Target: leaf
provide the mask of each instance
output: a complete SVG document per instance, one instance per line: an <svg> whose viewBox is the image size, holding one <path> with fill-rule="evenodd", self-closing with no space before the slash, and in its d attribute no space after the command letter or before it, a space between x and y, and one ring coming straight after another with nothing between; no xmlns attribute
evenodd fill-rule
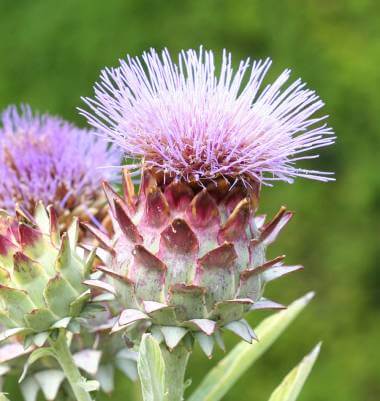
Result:
<svg viewBox="0 0 380 401"><path fill-rule="evenodd" d="M142 337L137 365L140 379L142 391L144 401L163 401L164 397L164 389L165 371L164 362L158 342L150 335L146 334Z"/></svg>
<svg viewBox="0 0 380 401"><path fill-rule="evenodd" d="M252 344L242 342L235 346L232 351L217 364L207 375L189 399L189 401L216 401L220 400L253 363L267 350L280 335L299 314L303 310L313 297L314 293L308 293L303 297L293 302L287 309L277 313L263 320L256 330L259 341Z"/></svg>
<svg viewBox="0 0 380 401"><path fill-rule="evenodd" d="M56 357L55 353L53 349L49 347L45 347L43 348L39 348L34 351L29 355L28 359L24 365L23 371L20 377L18 382L21 383L24 379L30 366L39 359L45 357L50 356L55 358Z"/></svg>
<svg viewBox="0 0 380 401"><path fill-rule="evenodd" d="M308 377L319 354L321 345L320 342L312 351L312 352L305 357L284 379L281 384L277 387L270 397L269 401L295 401L300 393L306 380Z"/></svg>
<svg viewBox="0 0 380 401"><path fill-rule="evenodd" d="M4 393L0 393L0 401L9 401L9 400Z"/></svg>

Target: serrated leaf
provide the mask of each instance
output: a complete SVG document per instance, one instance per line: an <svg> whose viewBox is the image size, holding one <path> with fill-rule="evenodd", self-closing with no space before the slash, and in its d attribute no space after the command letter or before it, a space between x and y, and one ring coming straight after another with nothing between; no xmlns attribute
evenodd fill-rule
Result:
<svg viewBox="0 0 380 401"><path fill-rule="evenodd" d="M310 293L292 303L287 309L277 313L267 318L257 327L256 331L259 341L252 344L241 342L218 363L206 376L199 386L191 396L188 401L217 401L221 399L235 383L246 371L273 343L307 305L313 297L313 293Z"/></svg>
<svg viewBox="0 0 380 401"><path fill-rule="evenodd" d="M319 354L320 350L321 344L318 344L312 351L312 352L305 357L284 379L281 384L277 387L270 397L269 401L296 401L303 387L305 382L308 377Z"/></svg>
<svg viewBox="0 0 380 401"><path fill-rule="evenodd" d="M138 371L141 383L142 392L144 401L164 401L165 369L164 362L158 342L150 335L144 334L140 345L138 361L137 363Z"/></svg>
<svg viewBox="0 0 380 401"><path fill-rule="evenodd" d="M19 383L21 383L24 379L30 366L34 363L41 358L50 356L55 358L55 353L53 349L49 347L45 347L43 348L39 348L33 351L29 356L25 364L24 365L23 371L19 379Z"/></svg>

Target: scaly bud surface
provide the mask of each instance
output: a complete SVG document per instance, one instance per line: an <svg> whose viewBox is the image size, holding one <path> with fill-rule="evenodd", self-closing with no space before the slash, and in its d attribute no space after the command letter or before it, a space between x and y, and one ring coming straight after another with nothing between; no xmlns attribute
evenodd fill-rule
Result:
<svg viewBox="0 0 380 401"><path fill-rule="evenodd" d="M85 261L84 254L77 246L78 230L78 223L75 219L68 231L61 235L55 210L50 206L47 211L41 203L37 207L34 218L30 221L26 220L26 216L10 217L3 211L0 222L0 322L5 329L1 334L1 339L5 339L13 335L34 336L35 345L42 345L52 329L77 327L78 323L75 319L79 316L90 297L90 292L83 282L90 275L94 254L90 254Z"/></svg>
<svg viewBox="0 0 380 401"><path fill-rule="evenodd" d="M215 341L223 347L221 333L225 329L235 333L245 340L250 342L257 337L244 318L245 313L253 310L267 308L281 308L281 305L263 298L265 283L298 269L302 266L284 266L284 255L268 261L265 256L266 249L276 238L279 232L292 217L292 213L284 208L267 224L264 217L255 215L259 196L259 184L253 182L247 187L238 183L234 185L224 178L200 184L193 181L189 183L162 175L151 169L145 169L143 173L139 193L135 194L131 180L126 170L124 176L124 196L117 195L108 184L104 185L116 234L110 239L95 228L87 226L102 244L111 263L97 268L111 278L112 283L92 279L85 281L91 288L113 293L124 308L113 328L114 332L123 329L131 343L138 342L142 333L149 331L173 350L182 340L190 346L195 338L206 354L211 357Z"/></svg>

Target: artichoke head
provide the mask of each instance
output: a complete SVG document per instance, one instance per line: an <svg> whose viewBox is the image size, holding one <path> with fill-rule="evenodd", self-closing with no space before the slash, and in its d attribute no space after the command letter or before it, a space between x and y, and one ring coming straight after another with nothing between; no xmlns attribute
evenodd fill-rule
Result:
<svg viewBox="0 0 380 401"><path fill-rule="evenodd" d="M0 336L1 341L13 335L37 335L41 333L49 333L51 329L65 327L78 329L78 323L75 319L79 317L90 298L90 292L83 282L90 275L94 258L94 253L85 256L85 252L77 246L78 230L78 223L75 219L68 230L61 235L59 228L57 215L52 207L45 209L43 205L38 204L34 217L19 212L15 218L2 211L0 218L0 324L3 330Z"/></svg>
<svg viewBox="0 0 380 401"><path fill-rule="evenodd" d="M106 283L98 280L86 281L93 289L111 292L123 308L112 331L124 330L126 338L133 344L138 344L141 334L148 331L172 349L182 341L191 347L195 338L207 355L211 356L215 342L223 347L221 332L228 329L250 343L256 336L244 317L249 311L266 308L282 308L280 304L263 298L265 283L298 269L302 266L284 266L282 256L269 261L265 257L266 249L276 238L278 233L292 217L292 213L282 208L272 221L265 223L265 217L256 215L259 197L259 186L256 182L249 187L231 182L224 178L200 184L173 179L147 169L143 172L139 193L135 195L133 183L126 172L124 179L124 195L120 196L106 184L105 191L108 198L115 234L111 239L94 227L88 227L101 243L106 252L102 252L105 265L97 267L112 280Z"/></svg>

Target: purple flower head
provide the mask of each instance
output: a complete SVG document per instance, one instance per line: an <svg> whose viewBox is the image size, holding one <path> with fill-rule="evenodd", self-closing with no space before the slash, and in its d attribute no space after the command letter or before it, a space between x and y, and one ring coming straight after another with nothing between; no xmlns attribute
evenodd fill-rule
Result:
<svg viewBox="0 0 380 401"><path fill-rule="evenodd" d="M143 54L142 59L129 57L116 68L107 68L102 71L100 81L95 86L95 97L83 99L91 108L92 112L81 110L82 115L107 138L118 144L128 156L142 158L145 165L188 180L212 179L220 176L231 177L245 181L254 180L264 183L274 180L292 181L297 176L324 181L331 180L330 173L299 168L295 165L299 160L315 158L319 155L303 153L333 144L335 138L333 132L324 121L327 116L315 116L316 112L324 105L314 91L306 89L300 79L285 87L291 71L286 69L272 84L263 86L263 81L271 64L270 60L252 62L248 59L241 62L236 71L232 67L231 54L224 51L220 70L216 70L213 52L200 49L198 53L193 50L183 51L179 54L177 64L173 61L168 51L164 50L161 56L153 49Z"/></svg>
<svg viewBox="0 0 380 401"><path fill-rule="evenodd" d="M85 208L95 200L99 191L99 185L103 179L112 179L115 170L98 168L98 166L105 166L120 163L120 153L109 147L105 141L101 140L94 135L90 135L88 130L78 128L62 119L48 115L33 114L29 106L21 106L20 112L15 106L10 106L1 114L0 139L0 207L9 211L14 210L15 202L19 202L29 211L33 210L37 202L41 199L46 205L52 204L59 209L64 208L70 211L81 205Z"/></svg>

